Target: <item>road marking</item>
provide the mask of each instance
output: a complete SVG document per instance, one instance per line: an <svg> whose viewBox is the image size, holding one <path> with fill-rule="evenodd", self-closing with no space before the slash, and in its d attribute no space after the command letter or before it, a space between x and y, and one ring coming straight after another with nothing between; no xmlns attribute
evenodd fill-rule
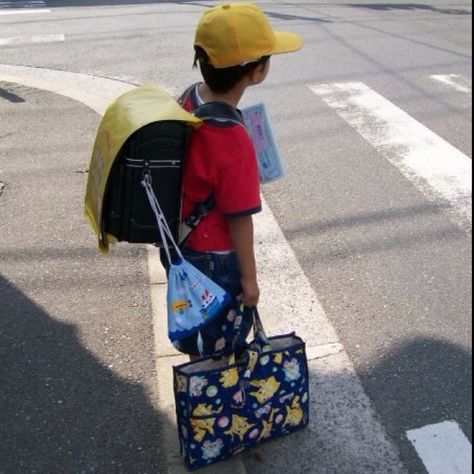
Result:
<svg viewBox="0 0 474 474"><path fill-rule="evenodd" d="M367 473L366 463L373 463L370 468L381 467L395 474L406 473L397 454L397 449L387 435L362 387L354 368L337 335L274 216L266 203L262 198L263 210L255 221L255 235L257 259L261 264L261 314L273 333L287 333L295 330L305 338L308 348L309 363L314 371L325 376L310 382L319 386L312 391L312 415L317 420L317 414L324 406L326 416L333 421L329 431L319 432L316 424L307 433L315 443L324 437L324 445L347 457L347 462L352 464L358 460L364 459L364 470L351 470L355 474ZM164 444L168 459L168 474L186 473L180 457L175 427L173 384L171 366L185 360L185 356L177 354L167 339L165 303L166 280L156 247L147 246L151 297L153 312L153 326L155 334L156 370L160 382L157 386L160 410L169 417L169 422L165 424ZM44 69L0 64L0 81L13 82L29 87L51 91L79 101L100 113L104 111L108 103L118 95L134 86L105 78L82 74ZM225 472L245 474L246 470L241 456L222 464L207 468L209 473L218 474ZM284 443L291 445L298 438L288 438ZM282 457L286 453L280 450Z"/></svg>
<svg viewBox="0 0 474 474"><path fill-rule="evenodd" d="M9 8L21 9L22 8L38 8L45 7L47 3L43 0L26 0L24 1L0 1L0 9Z"/></svg>
<svg viewBox="0 0 474 474"><path fill-rule="evenodd" d="M2 10L0 8L0 16L10 15L27 14L52 13L51 12L51 10L47 9L41 9L37 8L39 9L24 9L18 10L20 9Z"/></svg>
<svg viewBox="0 0 474 474"><path fill-rule="evenodd" d="M472 448L470 443L460 428L458 424L452 421L446 421L441 423L426 426L422 428L408 431L407 435L430 474L471 474L472 470Z"/></svg>
<svg viewBox="0 0 474 474"><path fill-rule="evenodd" d="M93 76L86 74L24 66L17 66L4 64L0 64L0 81L20 84L24 86L47 91L62 95L82 103L89 107L100 115L104 113L109 102L114 98L134 88L136 86L119 81Z"/></svg>
<svg viewBox="0 0 474 474"><path fill-rule="evenodd" d="M462 76L455 74L448 74L446 75L431 75L430 78L439 82L459 92L470 94L472 93L472 86L468 79Z"/></svg>
<svg viewBox="0 0 474 474"><path fill-rule="evenodd" d="M330 343L317 346L311 346L313 347L306 346L306 352L308 361L309 361L321 358L329 357L329 356L341 353L344 349L341 343L337 342L335 343Z"/></svg>
<svg viewBox="0 0 474 474"><path fill-rule="evenodd" d="M466 230L470 231L472 219L472 160L405 112L361 82L348 82L308 86L308 87L334 110L384 157L395 166L430 200L442 199L449 202L455 212L455 221Z"/></svg>
<svg viewBox="0 0 474 474"><path fill-rule="evenodd" d="M26 37L20 37L0 38L0 46L13 46L29 44L41 43L45 43L64 42L66 37L62 34L51 34L49 35L38 35Z"/></svg>
<svg viewBox="0 0 474 474"><path fill-rule="evenodd" d="M46 8L47 6L45 2L41 0L33 0L29 1L16 2L8 1L0 1L0 15L32 14L43 13L49 13L52 11L50 9Z"/></svg>

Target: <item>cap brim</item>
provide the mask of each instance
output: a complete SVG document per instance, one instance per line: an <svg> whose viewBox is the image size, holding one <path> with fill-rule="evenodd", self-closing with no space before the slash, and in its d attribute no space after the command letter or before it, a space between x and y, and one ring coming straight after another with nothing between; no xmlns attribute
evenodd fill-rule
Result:
<svg viewBox="0 0 474 474"><path fill-rule="evenodd" d="M302 48L303 44L301 37L293 33L280 31L274 31L276 41L271 53L272 55L277 54L288 53L300 50Z"/></svg>

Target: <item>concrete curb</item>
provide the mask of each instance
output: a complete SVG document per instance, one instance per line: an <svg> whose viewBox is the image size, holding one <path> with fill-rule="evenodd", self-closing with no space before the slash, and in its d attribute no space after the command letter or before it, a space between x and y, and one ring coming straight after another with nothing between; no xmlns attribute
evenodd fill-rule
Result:
<svg viewBox="0 0 474 474"><path fill-rule="evenodd" d="M160 405L160 410L167 414L169 418L164 425L165 452L167 456L167 474L184 474L189 472L183 464L180 453L177 431L176 420L173 415L175 411L174 404L173 375L172 367L189 361L188 357L176 351L167 338L167 324L166 301L167 281L165 272L160 262L159 251L155 246L147 245L148 263L150 280L153 315L153 322L155 338L155 351L157 375L160 381L158 385L158 397ZM246 474L246 469L240 456L199 470L204 474Z"/></svg>
<svg viewBox="0 0 474 474"><path fill-rule="evenodd" d="M160 410L168 415L168 419L164 426L165 451L167 456L167 474L184 474L189 472L183 464L181 459L177 434L177 428L174 413L173 373L172 367L188 361L188 357L175 350L167 336L167 325L166 302L167 280L165 271L160 262L159 250L151 245L147 245L149 274L153 315L153 323L155 339L155 351L157 378L161 381L158 385L158 391L160 406ZM204 474L246 474L247 471L241 457L237 457L199 470ZM338 342L323 344L312 347L307 347L307 356L309 361L326 357L337 354L343 351L342 345Z"/></svg>

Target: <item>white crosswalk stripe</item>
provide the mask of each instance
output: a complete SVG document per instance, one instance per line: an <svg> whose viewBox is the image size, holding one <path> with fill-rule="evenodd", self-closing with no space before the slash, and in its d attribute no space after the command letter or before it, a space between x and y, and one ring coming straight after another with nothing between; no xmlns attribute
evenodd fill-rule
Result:
<svg viewBox="0 0 474 474"><path fill-rule="evenodd" d="M468 474L472 472L472 449L471 444L462 431L457 423L451 421L447 421L433 425L429 425L415 430L411 430L407 432L408 439L411 441L423 462L429 474Z"/></svg>
<svg viewBox="0 0 474 474"><path fill-rule="evenodd" d="M24 14L30 14L51 13L51 10L47 8L46 2L42 0L29 0L17 2L8 1L4 0L0 0L0 16ZM13 46L18 46L31 44L64 42L66 37L62 34L42 34L40 35L22 36L4 37L0 37L0 47Z"/></svg>
<svg viewBox="0 0 474 474"><path fill-rule="evenodd" d="M0 46L9 46L30 44L39 43L47 43L64 42L66 37L62 34L52 34L50 35L38 35L26 37L18 37L4 38L0 38Z"/></svg>
<svg viewBox="0 0 474 474"><path fill-rule="evenodd" d="M31 0L16 2L8 1L0 1L0 16L9 15L26 14L35 13L33 14L44 13L49 13L52 11L47 8L46 2L42 0Z"/></svg>
<svg viewBox="0 0 474 474"><path fill-rule="evenodd" d="M450 203L454 211L457 223L466 230L470 229L472 218L471 204L472 200L472 160L405 112L361 82L348 82L308 86L317 95L377 150L385 158L394 165L430 200L442 199Z"/></svg>
<svg viewBox="0 0 474 474"><path fill-rule="evenodd" d="M468 79L460 75L456 74L446 74L444 75L431 75L430 78L436 81L441 83L446 86L459 92L470 94L472 93L472 85Z"/></svg>
<svg viewBox="0 0 474 474"><path fill-rule="evenodd" d="M46 7L46 2L42 0L27 0L25 1L14 2L12 1L0 1L0 9L3 8L29 8L27 9L36 8L42 8Z"/></svg>

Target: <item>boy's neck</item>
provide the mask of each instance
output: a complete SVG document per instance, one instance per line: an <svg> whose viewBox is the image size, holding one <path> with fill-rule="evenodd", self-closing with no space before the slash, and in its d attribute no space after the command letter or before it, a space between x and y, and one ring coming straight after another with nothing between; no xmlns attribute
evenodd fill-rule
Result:
<svg viewBox="0 0 474 474"><path fill-rule="evenodd" d="M211 90L204 82L199 85L199 94L202 99L206 102L218 101L227 103L236 108L242 97L246 87L235 87L230 91L226 93L216 93Z"/></svg>

